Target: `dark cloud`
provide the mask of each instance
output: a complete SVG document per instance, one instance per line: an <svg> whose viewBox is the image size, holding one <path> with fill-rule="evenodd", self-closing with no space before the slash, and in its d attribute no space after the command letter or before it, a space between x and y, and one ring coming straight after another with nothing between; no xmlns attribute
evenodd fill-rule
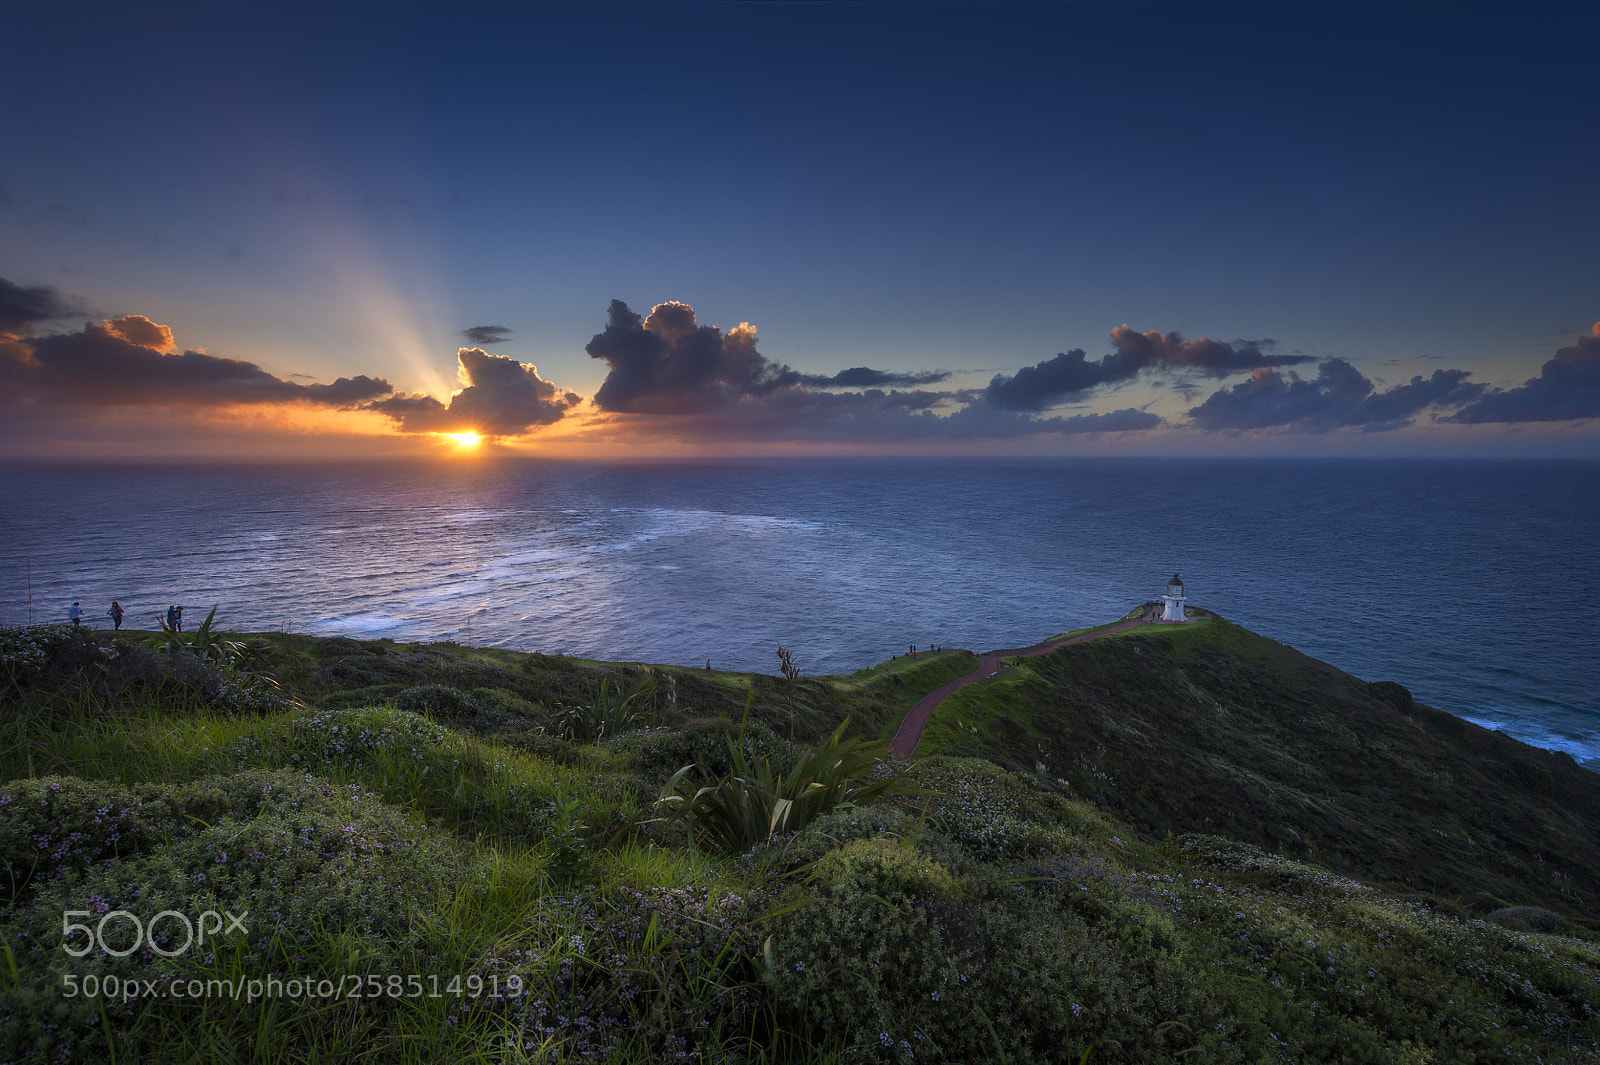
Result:
<svg viewBox="0 0 1600 1065"><path fill-rule="evenodd" d="M1178 333L1138 332L1125 325L1111 331L1110 338L1114 351L1096 360L1089 360L1083 349L1073 349L1010 375L995 375L983 393L985 401L1004 410L1035 413L1083 397L1093 389L1127 383L1146 370L1177 370L1192 374L1219 377L1262 368L1292 365L1314 361L1312 356L1275 354L1267 350L1275 346L1271 340L1225 343L1204 338L1187 339Z"/></svg>
<svg viewBox="0 0 1600 1065"><path fill-rule="evenodd" d="M719 328L698 325L692 307L679 302L658 303L647 318L642 318L619 299L611 302L605 331L595 335L585 349L591 357L606 360L611 369L595 397L596 404L605 411L644 414L684 414L711 411L801 384L801 375L784 365L772 363L757 351L755 328L744 322L724 335Z"/></svg>
<svg viewBox="0 0 1600 1065"><path fill-rule="evenodd" d="M1208 376L1220 377L1261 368L1301 364L1315 361L1315 356L1278 354L1269 351L1276 346L1273 340L1221 342L1202 337L1187 339L1177 332L1163 334L1153 331L1140 333L1125 324L1111 330L1110 339L1119 358L1142 369L1160 367L1186 370Z"/></svg>
<svg viewBox="0 0 1600 1065"><path fill-rule="evenodd" d="M1463 423L1499 423L1542 422L1600 418L1600 323L1596 323L1589 335L1579 337L1573 345L1558 349L1554 357L1542 365L1539 376L1528 380L1518 388L1490 393L1444 420Z"/></svg>
<svg viewBox="0 0 1600 1065"><path fill-rule="evenodd" d="M880 385L918 385L945 380L946 373L895 374L859 366L831 376L803 375L758 353L754 328L745 322L727 333L699 324L691 307L678 302L660 303L644 318L616 300L610 306L607 329L588 344L588 354L607 361L612 368L595 399L602 409L622 415L622 426L704 441L732 442L743 441L892 444L941 441L1011 439L1031 436L1145 429L1161 424L1160 417L1134 410L1064 418L1040 418L982 403L974 394L944 391L884 389ZM859 388L863 391L836 392L837 388ZM675 415L668 422L654 415Z"/></svg>
<svg viewBox="0 0 1600 1065"><path fill-rule="evenodd" d="M478 348L463 348L458 351L459 375L465 387L446 404L426 394L395 395L369 404L367 408L390 416L402 432L447 432L472 431L491 436L522 435L534 428L558 422L582 398L572 392L563 393L538 375L536 367L505 356L491 355Z"/></svg>
<svg viewBox="0 0 1600 1065"><path fill-rule="evenodd" d="M489 325L472 326L461 331L461 335L473 345L479 347L506 343L513 331L508 327Z"/></svg>
<svg viewBox="0 0 1600 1065"><path fill-rule="evenodd" d="M1318 433L1351 426L1369 432L1397 429L1411 424L1417 414L1430 406L1465 403L1483 392L1483 386L1466 382L1469 372L1457 370L1436 370L1429 378L1415 377L1408 383L1379 393L1370 381L1344 359L1325 359L1315 380L1304 380L1292 371L1282 374L1271 368L1257 369L1249 380L1215 393L1187 412L1195 427L1214 430L1245 430L1283 427Z"/></svg>
<svg viewBox="0 0 1600 1065"><path fill-rule="evenodd" d="M87 322L83 331L16 340L0 345L0 396L13 405L77 407L153 406L202 406L302 402L347 409L393 392L387 381L366 377L340 378L330 385L300 385L269 374L254 363L192 351L173 353L172 334L168 328L141 316L130 316L98 325Z"/></svg>
<svg viewBox="0 0 1600 1065"><path fill-rule="evenodd" d="M0 276L0 334L17 334L31 324L64 317L77 313L74 305L49 286L22 287Z"/></svg>
<svg viewBox="0 0 1600 1065"><path fill-rule="evenodd" d="M896 373L871 369L867 367L852 367L831 376L815 375L801 375L801 383L810 388L869 388L914 387L942 382L952 375L948 372Z"/></svg>
<svg viewBox="0 0 1600 1065"><path fill-rule="evenodd" d="M1095 361L1088 361L1084 350L1078 347L1032 366L1020 368L1014 376L994 375L983 394L986 401L1003 410L1022 412L1038 412L1073 398L1077 398L1102 385L1129 380L1137 374L1138 367L1131 366L1114 354Z"/></svg>

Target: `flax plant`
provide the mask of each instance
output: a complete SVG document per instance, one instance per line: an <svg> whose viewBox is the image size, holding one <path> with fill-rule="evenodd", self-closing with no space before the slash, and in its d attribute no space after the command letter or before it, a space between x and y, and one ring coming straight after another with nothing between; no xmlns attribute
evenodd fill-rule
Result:
<svg viewBox="0 0 1600 1065"><path fill-rule="evenodd" d="M814 752L802 754L786 771L774 764L772 758L748 759L741 747L730 739L728 745L731 768L728 775L696 790L682 785L694 766L681 767L668 781L656 801L656 809L670 820L687 822L692 835L710 849L734 855L770 842L775 836L800 831L819 816L838 807L865 804L891 794L921 791L901 779L900 773L879 773L886 760L887 742L845 737L848 718Z"/></svg>

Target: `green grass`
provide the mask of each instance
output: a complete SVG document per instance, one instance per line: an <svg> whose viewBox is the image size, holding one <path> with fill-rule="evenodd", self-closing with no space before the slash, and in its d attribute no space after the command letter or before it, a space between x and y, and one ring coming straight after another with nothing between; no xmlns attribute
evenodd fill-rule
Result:
<svg viewBox="0 0 1600 1065"><path fill-rule="evenodd" d="M770 802L759 838L725 848L697 846L650 805L687 751L702 787L790 774L794 801L833 786L809 759L851 713L867 738L886 734L919 695L971 670L972 657L955 651L797 683L794 745L781 679L467 648L268 634L275 672L305 707L263 710L136 655L112 659L72 635L52 643L42 666L0 663L0 849L9 899L0 922L0 1061L363 1062L503 1061L986 1062L1122 1061L1372 1063L1600 1059L1600 936L1590 929L1600 858L1583 848L1594 786L1552 762L1412 703L1398 686L1368 685L1220 620L1098 640L1020 662L942 704L906 777L920 788L773 827ZM439 977L446 994L363 999L64 1000L59 978L85 974L214 979ZM69 957L61 948L62 910L149 910L249 909L251 931L204 954ZM660 695L655 728L587 744L552 738L560 706L604 681L627 685L649 678ZM431 684L497 704L435 717L360 703L358 692L432 691ZM511 999L447 993L450 978L519 984ZM720 732L746 733L742 755L729 754ZM1550 907L1486 918L1514 902Z"/></svg>

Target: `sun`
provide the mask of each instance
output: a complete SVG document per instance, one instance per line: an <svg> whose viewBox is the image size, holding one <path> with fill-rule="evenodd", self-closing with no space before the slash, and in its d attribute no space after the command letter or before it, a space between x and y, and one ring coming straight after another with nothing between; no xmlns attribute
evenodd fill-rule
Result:
<svg viewBox="0 0 1600 1065"><path fill-rule="evenodd" d="M483 442L483 436L477 432L469 431L441 434L459 447L468 449L477 447Z"/></svg>

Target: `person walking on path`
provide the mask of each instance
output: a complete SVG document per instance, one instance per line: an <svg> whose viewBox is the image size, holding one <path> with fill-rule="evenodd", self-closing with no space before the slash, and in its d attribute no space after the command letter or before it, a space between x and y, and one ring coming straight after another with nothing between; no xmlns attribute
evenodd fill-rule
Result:
<svg viewBox="0 0 1600 1065"><path fill-rule="evenodd" d="M75 601L69 610L69 618L74 628L81 627L82 612L79 601Z"/></svg>
<svg viewBox="0 0 1600 1065"><path fill-rule="evenodd" d="M124 612L118 601L113 600L107 614L113 622L114 631L119 631L122 620L123 620Z"/></svg>

